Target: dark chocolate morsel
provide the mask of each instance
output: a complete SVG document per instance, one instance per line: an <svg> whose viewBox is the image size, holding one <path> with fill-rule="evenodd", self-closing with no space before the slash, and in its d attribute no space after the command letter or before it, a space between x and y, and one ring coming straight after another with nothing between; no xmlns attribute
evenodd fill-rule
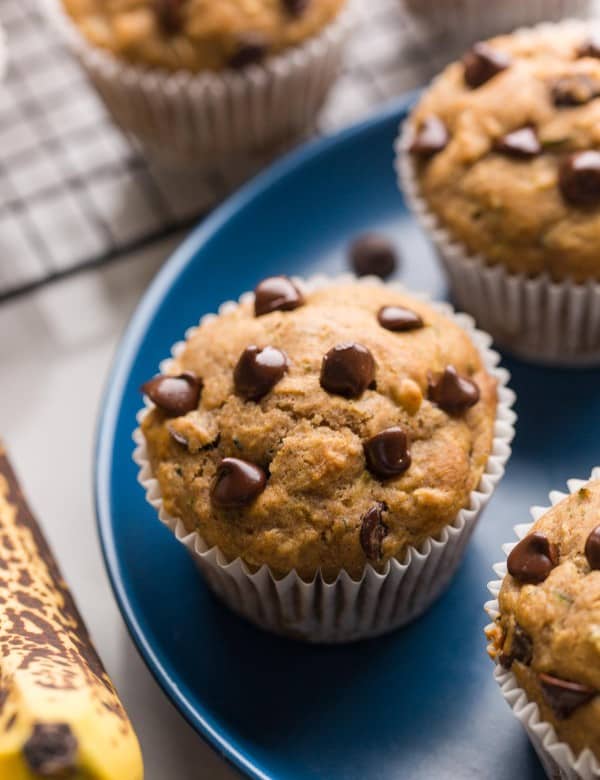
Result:
<svg viewBox="0 0 600 780"><path fill-rule="evenodd" d="M559 176L559 185L564 198L573 205L583 207L596 205L600 204L600 151L590 150L575 153L566 157L560 165Z"/></svg>
<svg viewBox="0 0 600 780"><path fill-rule="evenodd" d="M533 657L533 646L532 641L528 634L517 624L512 632L507 639L499 659L501 665L505 668L510 669L514 661L522 662L525 665L529 665Z"/></svg>
<svg viewBox="0 0 600 780"><path fill-rule="evenodd" d="M428 398L445 411L452 414L462 413L477 403L480 398L480 392L476 383L466 377L459 375L453 366L448 366L436 380L430 380Z"/></svg>
<svg viewBox="0 0 600 780"><path fill-rule="evenodd" d="M76 770L78 742L70 727L67 723L35 723L31 735L24 745L23 754L26 764L36 774L42 777L67 777Z"/></svg>
<svg viewBox="0 0 600 780"><path fill-rule="evenodd" d="M589 702L597 693L594 689L584 685L564 680L548 674L540 673L539 678L540 685L543 696L557 718L561 720L569 718L575 710Z"/></svg>
<svg viewBox="0 0 600 780"><path fill-rule="evenodd" d="M377 314L377 318L380 325L386 329L395 332L402 332L416 330L424 327L424 323L420 315L409 309L399 306L391 305L382 307Z"/></svg>
<svg viewBox="0 0 600 780"><path fill-rule="evenodd" d="M377 503L366 512L361 519L360 538L360 544L366 556L369 560L377 561L381 560L382 554L382 543L388 532L388 528L383 521L382 514L386 506L381 503Z"/></svg>
<svg viewBox="0 0 600 780"><path fill-rule="evenodd" d="M410 152L418 156L425 157L430 157L442 151L449 144L450 136L447 128L442 120L432 114L424 120L417 131L410 147Z"/></svg>
<svg viewBox="0 0 600 780"><path fill-rule="evenodd" d="M193 372L187 371L177 376L159 375L142 385L141 391L149 397L155 404L159 408L170 416L181 416L197 408L202 387L202 383Z"/></svg>
<svg viewBox="0 0 600 780"><path fill-rule="evenodd" d="M223 508L238 508L249 504L266 488L266 475L262 468L250 462L235 458L224 458L219 465L211 493L211 498L214 505Z"/></svg>
<svg viewBox="0 0 600 780"><path fill-rule="evenodd" d="M234 384L236 394L247 400L257 401L268 393L283 377L288 369L288 359L284 352L269 345L262 349L257 346L251 345L245 349L239 359L234 371Z"/></svg>
<svg viewBox="0 0 600 780"><path fill-rule="evenodd" d="M182 9L182 0L154 0L154 8L159 25L163 32L169 35L174 35L180 32L183 24Z"/></svg>
<svg viewBox="0 0 600 780"><path fill-rule="evenodd" d="M509 555L507 561L508 572L519 582L523 584L538 584L544 581L558 562L558 547L550 541L545 534L535 531L522 539L513 549Z"/></svg>
<svg viewBox="0 0 600 780"><path fill-rule="evenodd" d="M229 59L229 67L236 69L242 69L248 66L262 62L268 50L269 46L268 40L261 32L255 31L247 31L239 36L235 50Z"/></svg>
<svg viewBox="0 0 600 780"><path fill-rule="evenodd" d="M583 42L576 53L580 57L600 58L600 36L596 35L593 35Z"/></svg>
<svg viewBox="0 0 600 780"><path fill-rule="evenodd" d="M402 474L410 467L411 459L408 436L401 427L395 426L384 430L364 442L364 450L368 469L372 474L383 479L391 478Z"/></svg>
<svg viewBox="0 0 600 780"><path fill-rule="evenodd" d="M297 17L301 16L306 10L310 4L310 0L282 0L283 5L286 11L291 15Z"/></svg>
<svg viewBox="0 0 600 780"><path fill-rule="evenodd" d="M600 81L587 74L578 73L562 77L556 80L552 86L552 96L554 104L558 107L570 107L583 105L600 96Z"/></svg>
<svg viewBox="0 0 600 780"><path fill-rule="evenodd" d="M600 570L600 524L592 530L587 539L585 547L585 554L588 562L592 570Z"/></svg>
<svg viewBox="0 0 600 780"><path fill-rule="evenodd" d="M367 233L357 238L350 247L350 263L357 276L374 275L385 279L394 272L397 264L397 253L391 242L383 236L375 233Z"/></svg>
<svg viewBox="0 0 600 780"><path fill-rule="evenodd" d="M369 349L359 343L344 343L334 347L323 357L320 379L321 386L328 392L350 398L357 398L373 383L375 376L375 361Z"/></svg>
<svg viewBox="0 0 600 780"><path fill-rule="evenodd" d="M290 311L303 305L305 301L303 295L293 282L286 276L274 276L265 279L258 284L254 291L255 295L255 316L261 316L274 311Z"/></svg>
<svg viewBox="0 0 600 780"><path fill-rule="evenodd" d="M481 42L476 44L463 56L464 74L465 81L470 88L478 88L495 76L508 68L512 63L510 56L486 43Z"/></svg>
<svg viewBox="0 0 600 780"><path fill-rule="evenodd" d="M531 126L527 126L514 131L498 139L494 146L495 150L506 155L522 158L530 158L538 155L543 151L535 129Z"/></svg>

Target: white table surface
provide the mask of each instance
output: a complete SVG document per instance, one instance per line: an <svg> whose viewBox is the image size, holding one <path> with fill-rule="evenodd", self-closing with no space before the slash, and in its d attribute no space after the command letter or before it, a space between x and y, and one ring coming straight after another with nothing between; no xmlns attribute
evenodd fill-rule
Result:
<svg viewBox="0 0 600 780"><path fill-rule="evenodd" d="M103 387L118 339L138 299L158 267L177 240L150 249L127 261L66 281L0 307L0 432L29 500L48 537L108 671L116 685L138 733L144 754L147 780L190 780L198 778L229 780L240 777L187 724L168 701L138 655L120 615L103 566L95 523L92 489L94 431Z"/></svg>

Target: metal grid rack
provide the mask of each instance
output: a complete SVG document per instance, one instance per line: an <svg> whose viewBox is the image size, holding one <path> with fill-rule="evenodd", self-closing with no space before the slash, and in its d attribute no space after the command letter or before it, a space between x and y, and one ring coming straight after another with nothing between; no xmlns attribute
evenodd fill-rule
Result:
<svg viewBox="0 0 600 780"><path fill-rule="evenodd" d="M9 56L7 76L0 86L0 301L86 267L102 264L192 224L231 189L227 182L213 178L209 181L155 167L112 123L100 100L40 9L40 0L0 0L0 23L7 33ZM403 11L400 0L357 0L361 32L349 45L347 63L319 119L316 132L324 135L363 117L377 104L425 81L448 57L447 48L426 46Z"/></svg>

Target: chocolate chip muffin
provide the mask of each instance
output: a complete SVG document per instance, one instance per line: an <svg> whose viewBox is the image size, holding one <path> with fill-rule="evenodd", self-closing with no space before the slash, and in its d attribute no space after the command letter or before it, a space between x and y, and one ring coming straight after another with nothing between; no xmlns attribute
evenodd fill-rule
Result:
<svg viewBox="0 0 600 780"><path fill-rule="evenodd" d="M579 282L600 279L600 37L592 36L593 25L573 23L535 28L476 44L461 60L450 65L424 94L410 120L412 137L409 150L420 194L433 214L454 239L488 265L500 265L511 273L534 277L547 272L555 282L569 279Z"/></svg>
<svg viewBox="0 0 600 780"><path fill-rule="evenodd" d="M126 0L63 0L65 8L91 43L137 64L191 72L237 68L262 61L267 57L299 44L318 33L333 20L345 0L220 0L216 3L205 0Z"/></svg>
<svg viewBox="0 0 600 780"><path fill-rule="evenodd" d="M265 564L278 579L294 570L307 582L320 571L330 581L343 570L355 579L361 578L367 564L382 572L390 559L402 559L410 546L418 546L451 524L477 487L491 451L497 404L496 379L489 374L471 338L458 324L429 305L384 285L345 283L307 292L285 276L261 281L252 297L204 322L190 336L165 375L153 378L142 388L154 404L141 425L153 476L158 480L165 510L230 560L241 558L253 571Z"/></svg>
<svg viewBox="0 0 600 780"><path fill-rule="evenodd" d="M508 571L499 594L499 615L489 632L491 656L506 669L510 669L530 700L538 705L542 720L552 724L560 740L568 744L576 756L587 747L600 760L600 481L592 481L559 503L541 517L522 540L512 549L507 562Z"/></svg>

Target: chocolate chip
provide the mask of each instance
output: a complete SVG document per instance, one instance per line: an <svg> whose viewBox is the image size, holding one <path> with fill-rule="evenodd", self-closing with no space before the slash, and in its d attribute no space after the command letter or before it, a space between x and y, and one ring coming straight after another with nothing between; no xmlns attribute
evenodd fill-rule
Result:
<svg viewBox="0 0 600 780"><path fill-rule="evenodd" d="M466 53L463 59L465 81L469 87L474 88L480 87L492 78L509 67L513 63L509 55L492 47L485 43L476 43L470 51Z"/></svg>
<svg viewBox="0 0 600 780"><path fill-rule="evenodd" d="M415 135L410 147L410 152L416 155L424 157L429 157L442 151L446 147L450 140L450 136L447 128L443 121L434 115L428 117L423 121Z"/></svg>
<svg viewBox="0 0 600 780"><path fill-rule="evenodd" d="M494 146L496 151L512 156L522 158L529 158L534 157L540 154L542 150L536 131L533 127L527 126L509 133L497 140Z"/></svg>
<svg viewBox="0 0 600 780"><path fill-rule="evenodd" d="M572 154L564 159L560 166L559 175L559 185L564 198L573 205L585 207L600 204L600 152L591 150Z"/></svg>
<svg viewBox="0 0 600 780"><path fill-rule="evenodd" d="M518 581L523 584L538 584L544 581L558 562L558 547L550 541L546 535L536 531L523 538L513 549L509 555L507 562L508 572Z"/></svg>
<svg viewBox="0 0 600 780"><path fill-rule="evenodd" d="M600 58L600 36L595 35L589 38L580 46L577 52L577 56L581 57Z"/></svg>
<svg viewBox="0 0 600 780"><path fill-rule="evenodd" d="M367 558L371 560L378 561L382 559L382 543L388 532L388 528L383 521L382 514L385 509L385 505L381 503L377 503L366 512L361 519L360 538L360 544Z"/></svg>
<svg viewBox="0 0 600 780"><path fill-rule="evenodd" d="M533 656L533 644L531 638L517 623L504 645L502 652L499 658L500 664L505 668L510 669L515 660L529 666Z"/></svg>
<svg viewBox="0 0 600 780"><path fill-rule="evenodd" d="M344 396L348 398L357 398L374 382L375 374L375 361L369 349L359 343L344 343L334 347L323 357L320 379L321 386L328 392Z"/></svg>
<svg viewBox="0 0 600 780"><path fill-rule="evenodd" d="M290 311L302 306L305 302L303 295L293 282L287 276L274 276L265 279L258 284L254 291L255 297L255 317L264 315L274 311Z"/></svg>
<svg viewBox="0 0 600 780"><path fill-rule="evenodd" d="M159 408L170 416L181 416L197 408L202 387L202 383L193 372L187 371L177 376L158 375L141 386L141 391L149 397Z"/></svg>
<svg viewBox="0 0 600 780"><path fill-rule="evenodd" d="M563 720L568 718L580 707L588 703L596 694L595 690L584 685L564 680L548 674L540 673L539 680L543 696L557 718Z"/></svg>
<svg viewBox="0 0 600 780"><path fill-rule="evenodd" d="M357 276L374 275L385 279L394 272L397 264L397 254L394 247L387 238L375 233L367 233L357 238L350 247L350 263Z"/></svg>
<svg viewBox="0 0 600 780"><path fill-rule="evenodd" d="M453 366L448 366L436 380L430 380L429 387L429 399L445 411L454 414L462 413L477 403L480 399L480 392L476 383L466 377L459 375Z"/></svg>
<svg viewBox="0 0 600 780"><path fill-rule="evenodd" d="M33 727L33 732L24 745L23 752L26 763L33 772L42 777L65 777L77 769L76 760L77 756L78 742L69 725L65 723L36 723Z"/></svg>
<svg viewBox="0 0 600 780"><path fill-rule="evenodd" d="M263 34L257 31L247 31L239 36L235 50L229 60L229 67L236 69L242 69L248 66L262 62L268 50L269 46L267 39Z"/></svg>
<svg viewBox="0 0 600 780"><path fill-rule="evenodd" d="M302 15L306 10L310 4L310 0L282 0L283 5L286 11L291 15L297 17Z"/></svg>
<svg viewBox="0 0 600 780"><path fill-rule="evenodd" d="M182 0L154 0L154 6L159 25L163 31L169 35L174 35L180 32L183 24L182 7Z"/></svg>
<svg viewBox="0 0 600 780"><path fill-rule="evenodd" d="M396 426L384 430L364 442L364 449L368 470L376 476L385 479L400 475L410 467L411 459L408 436L400 427Z"/></svg>
<svg viewBox="0 0 600 780"><path fill-rule="evenodd" d="M570 107L583 105L600 96L600 82L591 76L584 74L574 74L557 79L552 86L552 96L555 106L560 107Z"/></svg>
<svg viewBox="0 0 600 780"><path fill-rule="evenodd" d="M585 554L588 562L592 570L600 570L600 525L598 525L590 534L587 539L585 547Z"/></svg>
<svg viewBox="0 0 600 780"><path fill-rule="evenodd" d="M212 503L221 508L237 508L250 504L266 487L266 474L259 466L244 460L229 457L222 460L218 466L216 478L211 491Z"/></svg>
<svg viewBox="0 0 600 780"><path fill-rule="evenodd" d="M167 425L167 429L172 439L178 444L182 446L187 447L189 443L186 436L180 432L172 428L171 425Z"/></svg>
<svg viewBox="0 0 600 780"><path fill-rule="evenodd" d="M288 369L288 359L284 352L271 346L266 347L262 349L253 345L246 348L240 357L234 371L235 393L247 400L257 401L264 396L281 380Z"/></svg>
<svg viewBox="0 0 600 780"><path fill-rule="evenodd" d="M409 309L399 306L392 305L382 307L379 311L377 317L379 324L385 329L396 332L401 332L410 331L424 327L424 323L420 315Z"/></svg>

